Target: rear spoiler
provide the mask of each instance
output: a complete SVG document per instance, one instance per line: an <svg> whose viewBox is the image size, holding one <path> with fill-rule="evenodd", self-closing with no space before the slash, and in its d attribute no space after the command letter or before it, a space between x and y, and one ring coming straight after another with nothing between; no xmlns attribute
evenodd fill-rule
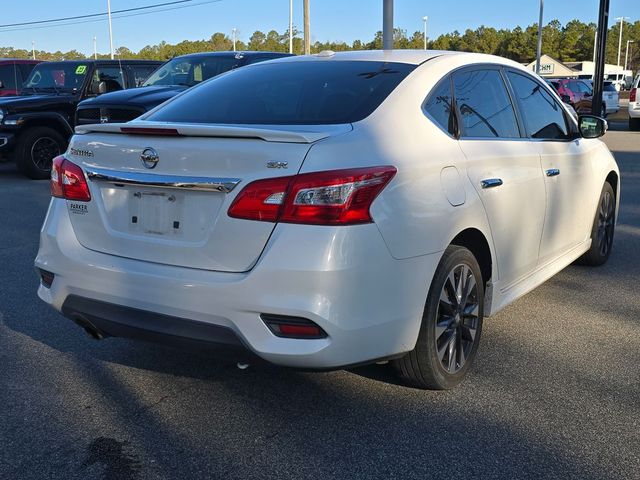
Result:
<svg viewBox="0 0 640 480"><path fill-rule="evenodd" d="M236 138L248 138L259 139L270 142L299 143L312 143L328 137L348 132L353 129L352 124L326 125L286 126L272 125L266 126L260 125L250 126L190 124L162 123L138 121L139 122L94 124L78 126L75 130L76 134L86 134L91 132L102 133L137 135L168 136L207 137Z"/></svg>

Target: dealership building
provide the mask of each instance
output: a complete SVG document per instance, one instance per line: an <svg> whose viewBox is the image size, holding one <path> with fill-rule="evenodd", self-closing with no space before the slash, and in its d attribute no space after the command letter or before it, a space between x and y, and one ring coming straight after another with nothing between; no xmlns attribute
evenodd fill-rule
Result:
<svg viewBox="0 0 640 480"><path fill-rule="evenodd" d="M564 63L559 61L548 55L542 55L540 65L540 76L547 78L586 78L590 79L593 75L595 70L595 63L591 61L573 62L568 62ZM624 67L619 65L605 64L604 72L605 78L610 79L615 75L632 76L630 71L624 71ZM535 60L525 66L535 72L536 64Z"/></svg>

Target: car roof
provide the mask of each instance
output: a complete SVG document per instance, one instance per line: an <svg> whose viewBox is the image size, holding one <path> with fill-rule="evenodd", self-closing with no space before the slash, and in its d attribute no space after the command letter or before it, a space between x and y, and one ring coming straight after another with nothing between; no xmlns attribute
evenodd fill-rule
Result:
<svg viewBox="0 0 640 480"><path fill-rule="evenodd" d="M278 62L315 61L374 61L404 63L418 65L433 58L445 55L462 55L466 52L458 52L434 50L415 50L403 49L401 50L360 50L335 52L328 50L311 55L295 56L282 59Z"/></svg>
<svg viewBox="0 0 640 480"><path fill-rule="evenodd" d="M18 63L35 64L43 62L40 60L27 59L11 58L10 58L0 58L0 63Z"/></svg>
<svg viewBox="0 0 640 480"><path fill-rule="evenodd" d="M210 57L234 57L238 58L251 57L271 56L276 57L283 57L294 56L291 54L282 52L260 51L213 51L209 52L201 52L181 55L172 58L187 58Z"/></svg>

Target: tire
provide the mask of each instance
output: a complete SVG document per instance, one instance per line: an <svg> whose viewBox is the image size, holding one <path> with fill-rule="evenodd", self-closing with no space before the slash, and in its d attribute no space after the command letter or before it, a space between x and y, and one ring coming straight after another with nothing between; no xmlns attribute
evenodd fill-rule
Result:
<svg viewBox="0 0 640 480"><path fill-rule="evenodd" d="M607 109L606 104L603 104L601 108L601 118L605 118L606 120L607 114Z"/></svg>
<svg viewBox="0 0 640 480"><path fill-rule="evenodd" d="M612 250L615 227L616 199L612 186L606 181L602 190L599 200L592 228L591 235L592 243L590 249L579 259L578 263L590 266L600 266L607 262Z"/></svg>
<svg viewBox="0 0 640 480"><path fill-rule="evenodd" d="M451 389L462 381L473 362L476 355L482 329L484 301L484 285L480 268L474 255L466 248L452 245L447 248L437 268L429 290L418 337L415 348L404 356L392 362L399 375L406 383L419 388L439 390ZM464 291L473 279L475 283L465 300L459 303L456 291ZM465 310L468 315L460 317L460 312ZM460 305L467 306L462 311ZM452 344L455 349L451 355ZM460 278L466 279L460 284Z"/></svg>
<svg viewBox="0 0 640 480"><path fill-rule="evenodd" d="M629 130L634 131L640 131L640 118L629 118Z"/></svg>
<svg viewBox="0 0 640 480"><path fill-rule="evenodd" d="M35 127L29 129L20 136L16 147L15 158L18 168L23 174L32 179L45 179L50 177L51 164L54 157L64 152L66 148L67 142L64 137L55 130L47 127Z"/></svg>

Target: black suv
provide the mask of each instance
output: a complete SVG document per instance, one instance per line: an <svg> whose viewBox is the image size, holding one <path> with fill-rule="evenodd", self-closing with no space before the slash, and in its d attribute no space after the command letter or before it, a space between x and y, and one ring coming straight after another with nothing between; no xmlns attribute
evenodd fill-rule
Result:
<svg viewBox="0 0 640 480"><path fill-rule="evenodd" d="M15 160L21 172L33 179L42 179L49 177L52 159L66 150L75 122L75 111L78 104L83 99L140 85L162 62L155 61L119 60L84 60L80 61L46 62L37 64L23 84L18 97L7 97L0 100L0 158Z"/></svg>
<svg viewBox="0 0 640 480"><path fill-rule="evenodd" d="M146 80L140 88L103 95L98 98L85 100L79 104L76 114L76 124L81 125L86 124L130 121L188 88L208 79L230 70L250 64L291 55L286 53L249 51L251 52L213 52L192 54L175 57L159 68Z"/></svg>

